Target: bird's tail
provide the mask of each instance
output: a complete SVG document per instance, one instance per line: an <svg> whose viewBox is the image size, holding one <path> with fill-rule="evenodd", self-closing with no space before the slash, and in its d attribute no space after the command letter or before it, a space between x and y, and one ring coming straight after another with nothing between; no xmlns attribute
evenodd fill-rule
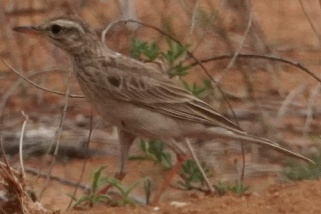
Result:
<svg viewBox="0 0 321 214"><path fill-rule="evenodd" d="M289 150L282 147L280 145L265 138L258 137L256 136L250 135L244 132L238 133L232 131L222 130L215 131L215 135L218 136L227 137L236 139L249 141L252 143L270 148L274 150L289 156L296 158L315 164L315 162L308 158L302 155Z"/></svg>

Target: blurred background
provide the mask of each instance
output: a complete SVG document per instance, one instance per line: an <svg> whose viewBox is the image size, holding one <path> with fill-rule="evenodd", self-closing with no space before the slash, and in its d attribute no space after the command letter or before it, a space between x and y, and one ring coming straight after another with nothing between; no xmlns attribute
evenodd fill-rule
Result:
<svg viewBox="0 0 321 214"><path fill-rule="evenodd" d="M0 60L0 100L1 134L5 152L11 155L13 165L17 160L18 145L22 125L25 120L22 111L29 117L24 133L24 149L30 171L48 166L51 162L49 148L60 141L59 157L53 172L62 177L77 180L81 169L79 160L89 156L91 160L87 175L96 165L107 164L109 173L116 172L118 151L116 131L110 124L107 124L93 111L93 132L88 152L86 145L90 127L91 107L84 98L69 98L42 90L20 78L11 68L41 87L64 92L69 85L71 94L82 95L74 76L69 80L68 75L72 68L66 54L46 41L19 34L11 30L14 26L35 25L49 18L64 15L77 15L94 28L99 38L104 29L110 27L103 42L110 48L123 54L145 60L144 54L132 55L141 51L139 44L145 47L153 43L157 45L158 51L163 53L155 59L165 70L174 66L164 57L173 46L164 32L182 43L183 53L176 58L174 65L184 66L184 73L170 74L197 96L211 104L220 112L235 121L231 110L225 99L229 101L241 127L249 133L271 139L292 150L304 154L319 151L321 128L320 119L321 113L320 84L298 66L303 65L317 76L321 76L320 67L321 12L320 1L309 1L278 0L262 1L230 0L165 0L161 1L141 0L90 0L49 1L41 0L0 0L0 56L10 67ZM194 141L193 145L199 157L209 168L211 181L234 182L239 181L242 165L241 143L232 141L218 142L214 138L212 143ZM281 182L280 173L287 158L278 153L246 144L245 146L246 156L245 181L254 189L259 190L272 183ZM129 178L134 179L149 176L158 182L160 169L154 165L135 160L130 162ZM142 142L138 141L131 155L143 155ZM154 26L162 32L134 22L128 23L116 21L130 19ZM273 56L273 59L259 59L252 55ZM153 169L148 172L139 165L144 164ZM293 64L281 63L279 59L285 59ZM33 182L33 186L38 192L42 189ZM197 64L193 56L202 63L203 68ZM67 105L65 119L61 117ZM224 92L224 96L219 92L217 85ZM246 58L241 54L250 54ZM259 183L263 179L268 182ZM187 50L194 56L188 55Z"/></svg>

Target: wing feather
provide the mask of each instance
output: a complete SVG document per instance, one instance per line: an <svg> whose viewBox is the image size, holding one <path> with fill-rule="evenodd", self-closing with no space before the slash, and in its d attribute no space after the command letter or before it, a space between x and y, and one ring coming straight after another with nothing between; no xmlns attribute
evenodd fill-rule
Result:
<svg viewBox="0 0 321 214"><path fill-rule="evenodd" d="M139 71L135 70L126 72L115 67L111 70L109 67L109 72L102 72L101 75L118 76L115 78L120 78L122 79L120 87L109 87L109 90L113 90L110 94L116 99L126 101L164 114L178 119L185 120L210 126L218 126L223 127L229 130L235 131L240 133L244 133L244 131L234 123L220 114L211 106L196 97L190 92L159 73L147 71Z"/></svg>

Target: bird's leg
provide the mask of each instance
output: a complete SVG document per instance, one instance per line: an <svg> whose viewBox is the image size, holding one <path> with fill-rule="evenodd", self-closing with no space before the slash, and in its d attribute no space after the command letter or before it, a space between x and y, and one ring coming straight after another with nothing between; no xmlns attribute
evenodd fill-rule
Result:
<svg viewBox="0 0 321 214"><path fill-rule="evenodd" d="M168 187L169 186L171 181L173 178L181 168L184 162L187 158L187 156L180 154L176 154L177 160L177 161L173 167L166 173L166 176L161 188L160 189L155 196L152 204L155 205L158 203L160 198L163 193Z"/></svg>
<svg viewBox="0 0 321 214"><path fill-rule="evenodd" d="M152 204L156 204L158 203L160 198L163 193L168 187L169 186L171 181L181 168L184 162L188 157L186 154L185 150L173 139L168 139L170 140L166 140L167 145L175 152L177 159L177 160L175 164L166 174L166 176L162 185L160 189L156 195L155 196Z"/></svg>
<svg viewBox="0 0 321 214"><path fill-rule="evenodd" d="M129 151L132 144L136 137L130 133L127 132L119 129L119 133L120 151L120 159L119 164L120 162L118 174L117 172L115 176L115 177L120 178L122 179L125 175L127 170L127 166Z"/></svg>
<svg viewBox="0 0 321 214"><path fill-rule="evenodd" d="M205 172L199 161L199 160L194 151L192 147L188 138L186 138L185 141L186 144L189 149L190 152L193 158L193 160L194 160L202 175L211 193L215 192L215 191L212 185L207 177Z"/></svg>
<svg viewBox="0 0 321 214"><path fill-rule="evenodd" d="M120 159L119 164L119 171L113 176L117 179L121 181L125 176L126 175L126 171L128 158L129 151L132 144L135 139L135 136L133 135L132 134L120 129L118 129L119 143ZM98 191L103 194L107 192L111 187L111 185L107 185Z"/></svg>

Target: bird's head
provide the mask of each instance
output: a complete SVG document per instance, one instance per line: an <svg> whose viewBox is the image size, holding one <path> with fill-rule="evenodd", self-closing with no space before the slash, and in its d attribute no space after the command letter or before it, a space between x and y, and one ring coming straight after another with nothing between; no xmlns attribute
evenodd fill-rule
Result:
<svg viewBox="0 0 321 214"><path fill-rule="evenodd" d="M70 17L59 17L50 19L38 25L34 26L21 26L13 28L15 31L36 36L47 38L52 43L62 49L72 54L78 54L87 48L94 48L99 42L98 38L96 34L88 25L78 18Z"/></svg>

